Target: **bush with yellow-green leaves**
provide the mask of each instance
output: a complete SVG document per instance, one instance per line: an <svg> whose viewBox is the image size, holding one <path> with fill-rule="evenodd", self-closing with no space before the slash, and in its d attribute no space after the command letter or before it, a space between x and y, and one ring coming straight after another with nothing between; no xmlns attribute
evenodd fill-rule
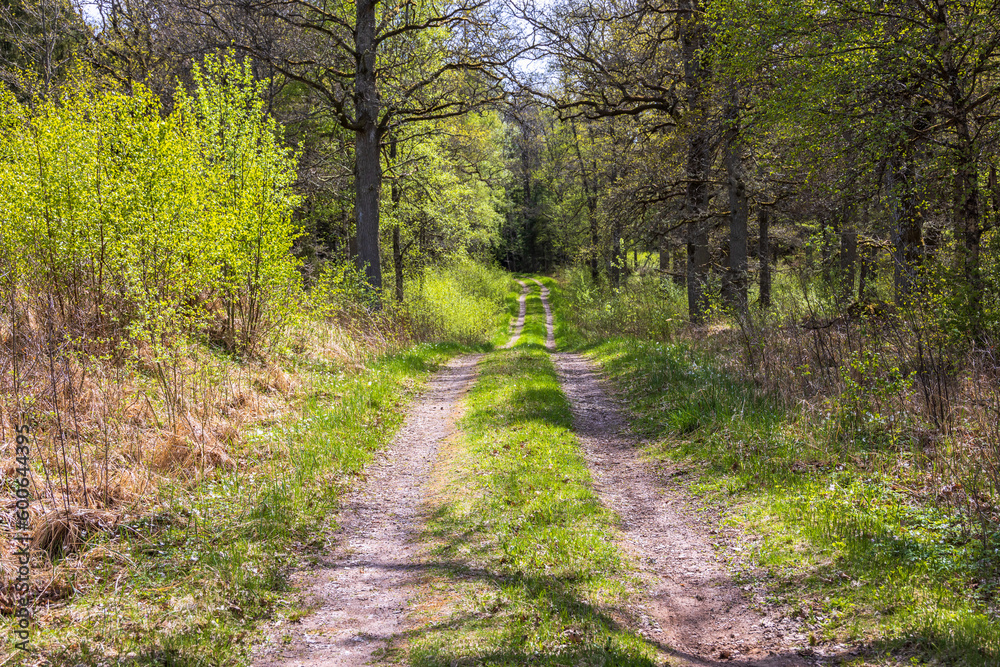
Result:
<svg viewBox="0 0 1000 667"><path fill-rule="evenodd" d="M251 352L291 311L291 295L299 289L299 277L291 248L298 231L293 219L295 155L281 144L275 122L267 115L249 67L229 58L210 57L194 69L194 93L178 88L171 113L164 115L159 98L138 84L128 93L110 90L81 75L56 98L20 101L7 91L0 92L0 284L8 317L26 323L42 320L70 336L99 337L113 346L147 346L154 355L179 335L208 334L231 349Z"/></svg>

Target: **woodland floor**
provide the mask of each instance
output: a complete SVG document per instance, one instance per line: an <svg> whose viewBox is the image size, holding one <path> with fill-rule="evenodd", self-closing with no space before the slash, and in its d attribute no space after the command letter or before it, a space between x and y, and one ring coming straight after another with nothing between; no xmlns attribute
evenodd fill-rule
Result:
<svg viewBox="0 0 1000 667"><path fill-rule="evenodd" d="M607 605L609 617L650 646L659 664L779 667L853 662L858 658L842 646L816 644L797 621L746 593L731 577L719 552L733 530L718 526L714 514L689 495L678 481L687 473L681 468L645 459L641 442L631 435L620 407L611 399L591 361L581 355L557 352L548 290L539 283L545 313L546 347L573 413L573 428L600 503L614 513L616 527L602 537L621 551L632 575L633 589L621 600ZM454 360L429 383L392 445L368 470L366 480L344 502L338 519L340 543L318 565L297 572L295 581L304 615L269 626L266 640L254 650L255 664L262 666L408 664L408 643L428 622L422 604L444 585L424 529L439 490L430 481L447 473L448 459L438 450L456 435L466 393L475 381L482 355L467 355ZM507 349L518 343L526 317L525 299L532 287L522 282L518 316ZM613 657L598 664L616 664Z"/></svg>

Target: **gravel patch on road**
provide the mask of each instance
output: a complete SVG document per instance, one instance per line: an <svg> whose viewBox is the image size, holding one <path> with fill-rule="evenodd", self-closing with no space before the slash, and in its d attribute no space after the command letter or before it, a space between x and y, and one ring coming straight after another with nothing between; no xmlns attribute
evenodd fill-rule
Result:
<svg viewBox="0 0 1000 667"><path fill-rule="evenodd" d="M254 664L260 667L323 666L353 667L365 665L408 629L408 606L423 570L421 562L422 547L417 541L425 519L423 502L430 470L440 442L454 432L454 420L463 394L472 383L480 355L468 355L454 359L428 382L427 389L415 404L391 446L366 469L366 483L346 496L338 520L338 547L317 566L299 571L293 581L302 592L299 605L311 610L304 618L267 629L271 640L256 651Z"/></svg>

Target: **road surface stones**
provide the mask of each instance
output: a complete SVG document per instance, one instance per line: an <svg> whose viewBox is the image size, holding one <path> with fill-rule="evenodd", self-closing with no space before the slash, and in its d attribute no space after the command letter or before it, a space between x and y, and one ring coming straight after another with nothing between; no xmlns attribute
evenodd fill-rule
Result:
<svg viewBox="0 0 1000 667"><path fill-rule="evenodd" d="M256 652L254 664L261 667L296 666L353 667L367 664L408 629L408 604L421 575L421 545L416 541L424 521L424 491L439 443L453 432L455 415L461 397L472 382L480 355L468 355L454 359L428 382L427 389L415 404L391 446L366 469L367 482L344 498L338 522L339 545L319 566L300 571L294 578L296 587L303 591L300 607L312 610L302 618L270 629L271 641Z"/></svg>

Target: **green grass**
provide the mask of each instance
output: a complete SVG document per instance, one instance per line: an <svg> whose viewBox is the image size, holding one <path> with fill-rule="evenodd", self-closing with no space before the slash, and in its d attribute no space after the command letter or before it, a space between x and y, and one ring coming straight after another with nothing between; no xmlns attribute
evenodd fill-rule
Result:
<svg viewBox="0 0 1000 667"><path fill-rule="evenodd" d="M882 452L863 441L826 446L830 436L811 419L759 393L754 387L719 371L715 363L687 342L662 343L615 339L585 346L577 336L575 344L600 363L630 408L633 427L651 441L650 455L683 463L694 473L687 484L690 492L713 504L726 521L747 537L730 556L745 582L763 586L770 602L782 604L804 617L818 638L854 642L871 651L937 659L957 665L995 665L1000 657L1000 624L996 623L997 568L1000 563L1000 540L987 549L961 526L956 513L915 495L906 488L911 481L883 463Z"/></svg>
<svg viewBox="0 0 1000 667"><path fill-rule="evenodd" d="M33 656L43 656L53 665L245 665L259 620L301 613L290 606L291 592L286 577L291 566L309 563L332 542L340 490L355 482L377 450L390 441L403 419L409 400L441 362L465 348L425 344L377 361L361 371L346 372L332 364L311 361L296 371L314 378L301 419L247 432L238 473L219 472L196 486L163 486L155 507L119 527L117 534L92 538L83 555L87 564L68 580L86 592L47 612L32 633Z"/></svg>
<svg viewBox="0 0 1000 667"><path fill-rule="evenodd" d="M513 282L508 274L500 269L469 261L457 261L449 265L429 270L418 280L410 281L405 288L405 308L411 319L414 332L421 341L448 341L471 345L481 344L490 341L499 329L506 325L508 297Z"/></svg>
<svg viewBox="0 0 1000 667"><path fill-rule="evenodd" d="M445 468L440 474L443 500L432 514L426 539L435 545L433 593L419 603L425 626L410 638L409 662L419 666L466 664L497 665L658 665L655 648L620 625L625 611L619 606L634 584L622 556L612 542L615 516L599 504L572 428L572 415L544 345L544 316L536 285L528 299L528 316L522 337L512 350L496 350L481 361L478 380L468 397L460 434L445 448Z"/></svg>
<svg viewBox="0 0 1000 667"><path fill-rule="evenodd" d="M618 335L627 335L655 339L666 339L684 320L686 313L685 292L668 280L635 276L624 281L622 287L616 290L605 282L594 285L587 270L578 267L562 271L559 286L553 281L547 285L550 289L557 288L552 299L560 308L560 315L557 319L557 335L567 343L576 346Z"/></svg>

